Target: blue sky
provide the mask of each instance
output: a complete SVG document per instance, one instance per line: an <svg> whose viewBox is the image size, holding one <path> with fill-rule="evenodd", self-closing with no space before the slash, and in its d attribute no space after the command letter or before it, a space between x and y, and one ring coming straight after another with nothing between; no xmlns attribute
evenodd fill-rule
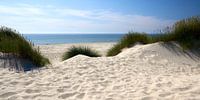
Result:
<svg viewBox="0 0 200 100"><path fill-rule="evenodd" d="M1 0L0 5L0 25L2 25L14 28L22 33L125 33L129 31L147 32L150 33L158 32L159 30L171 25L178 20L196 15L200 15L200 0Z"/></svg>

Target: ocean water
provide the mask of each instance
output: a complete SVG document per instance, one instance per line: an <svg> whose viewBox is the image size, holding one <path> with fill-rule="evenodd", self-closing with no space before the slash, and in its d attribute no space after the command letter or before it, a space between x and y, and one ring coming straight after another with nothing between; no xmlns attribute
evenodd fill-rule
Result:
<svg viewBox="0 0 200 100"><path fill-rule="evenodd" d="M102 42L117 42L122 37L123 37L124 34L23 34L24 37L35 44L54 44L71 43L85 43Z"/></svg>

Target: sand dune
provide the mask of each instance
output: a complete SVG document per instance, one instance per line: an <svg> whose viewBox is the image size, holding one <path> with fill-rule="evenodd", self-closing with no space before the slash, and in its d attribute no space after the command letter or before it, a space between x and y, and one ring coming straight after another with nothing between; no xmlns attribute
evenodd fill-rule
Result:
<svg viewBox="0 0 200 100"><path fill-rule="evenodd" d="M69 100L157 100L155 99L164 100L196 100L200 99L200 60L198 55L188 52L183 52L178 45L171 43L173 44L153 43L155 44L141 45L137 45L131 48L122 50L124 51L115 57L99 57L95 58L79 55L64 61L60 61L60 58L63 52L72 45L67 44L57 45L44 45L40 46L42 53L49 58L54 63L48 68L43 68L38 71L23 73L17 73L1 68L0 73L0 100L33 100L31 99L40 100L60 100L64 99ZM77 44L80 45L87 45L96 50L104 54L107 49L111 47L114 43L93 43L91 44Z"/></svg>

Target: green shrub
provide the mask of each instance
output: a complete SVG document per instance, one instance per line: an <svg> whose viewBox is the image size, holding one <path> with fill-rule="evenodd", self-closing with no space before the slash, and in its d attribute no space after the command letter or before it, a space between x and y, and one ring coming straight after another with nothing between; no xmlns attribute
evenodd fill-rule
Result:
<svg viewBox="0 0 200 100"><path fill-rule="evenodd" d="M164 34L160 36L156 38L154 38L155 43L156 42L161 41L165 42L174 41L178 42L182 47L186 49L190 49L199 48L200 46L200 17L198 16L194 17L192 17L185 19L179 21L175 23L172 27L168 27L167 30L166 30L161 34Z"/></svg>
<svg viewBox="0 0 200 100"><path fill-rule="evenodd" d="M72 46L74 47L71 47L68 51L64 53L63 58L63 60L65 60L80 54L85 55L91 57L99 57L100 55L95 51L94 51L87 47L80 47L82 46L78 47Z"/></svg>
<svg viewBox="0 0 200 100"><path fill-rule="evenodd" d="M174 40L179 42L183 47L188 49L193 48L199 48L200 46L200 16L195 16L197 17L193 17L185 19L184 19L175 23L173 27L171 32L173 32L170 34L174 36Z"/></svg>
<svg viewBox="0 0 200 100"><path fill-rule="evenodd" d="M124 48L119 44L115 44L113 47L108 50L107 55L108 56L114 56L121 52L121 50Z"/></svg>
<svg viewBox="0 0 200 100"><path fill-rule="evenodd" d="M112 56L116 55L121 52L121 51L123 48L127 48L132 46L136 44L137 43L146 44L151 42L152 41L151 38L144 33L130 32L123 37L122 38L119 42L110 49L108 51L107 56Z"/></svg>
<svg viewBox="0 0 200 100"><path fill-rule="evenodd" d="M32 43L28 41L15 30L3 26L3 27L0 28L0 52L7 53L13 53L11 54L16 55L22 58L28 59L34 63L35 65L39 67L39 66L43 66L50 63L48 59L44 57L40 54L39 49L37 49L33 48L33 44Z"/></svg>
<svg viewBox="0 0 200 100"><path fill-rule="evenodd" d="M143 33L138 33L134 32L127 34L115 45L107 52L107 56L114 56L121 52L122 49L128 47L130 47L134 45L138 42L144 44L159 42L161 41L164 42L176 41L177 42L185 49L199 49L200 47L200 17L198 16L194 17L193 17L181 20L175 23L172 27L168 27L162 32L156 36L149 36Z"/></svg>

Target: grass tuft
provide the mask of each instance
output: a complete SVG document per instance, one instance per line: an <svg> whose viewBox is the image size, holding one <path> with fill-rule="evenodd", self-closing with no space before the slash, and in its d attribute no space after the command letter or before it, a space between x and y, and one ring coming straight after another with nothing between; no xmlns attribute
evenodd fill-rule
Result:
<svg viewBox="0 0 200 100"><path fill-rule="evenodd" d="M173 39L179 42L181 46L187 49L194 48L199 48L200 46L200 16L195 16L197 17L193 17L182 20L175 23L171 31L171 34L174 38Z"/></svg>
<svg viewBox="0 0 200 100"><path fill-rule="evenodd" d="M107 56L114 56L121 52L122 49L125 48L130 47L134 45L139 42L139 43L146 44L158 42L163 41L161 42L166 42L175 41L179 43L183 48L184 49L199 49L200 47L200 16L196 16L194 17L193 17L181 20L175 23L172 27L168 27L162 32L157 36L149 36L144 33L130 32L127 34L115 45L107 52Z"/></svg>
<svg viewBox="0 0 200 100"><path fill-rule="evenodd" d="M122 49L124 48L128 48L135 45L137 43L146 44L150 42L151 40L149 36L148 36L144 33L132 32L130 32L123 37L122 38L119 42L110 49L109 50L107 54L107 56L112 56L116 55L121 52Z"/></svg>
<svg viewBox="0 0 200 100"><path fill-rule="evenodd" d="M100 56L96 51L89 49L91 48L85 47L80 47L82 46L78 47L72 46L74 47L71 47L68 51L64 53L62 61L63 60L65 60L80 54L85 55L91 57L99 57Z"/></svg>
<svg viewBox="0 0 200 100"><path fill-rule="evenodd" d="M179 43L184 49L193 49L200 48L200 16L194 16L196 17L192 17L181 20L175 23L172 27L168 27L167 30L166 30L162 33L163 35L158 37L153 40L167 42L171 41L175 41Z"/></svg>
<svg viewBox="0 0 200 100"><path fill-rule="evenodd" d="M37 49L33 48L33 43L32 43L28 41L15 30L12 29L4 26L3 26L1 27L0 28L0 52L6 53L10 53L14 55L16 55L22 58L28 59L33 62L36 66L41 67L39 66L43 66L50 63L48 59L42 56L39 50L39 48Z"/></svg>

